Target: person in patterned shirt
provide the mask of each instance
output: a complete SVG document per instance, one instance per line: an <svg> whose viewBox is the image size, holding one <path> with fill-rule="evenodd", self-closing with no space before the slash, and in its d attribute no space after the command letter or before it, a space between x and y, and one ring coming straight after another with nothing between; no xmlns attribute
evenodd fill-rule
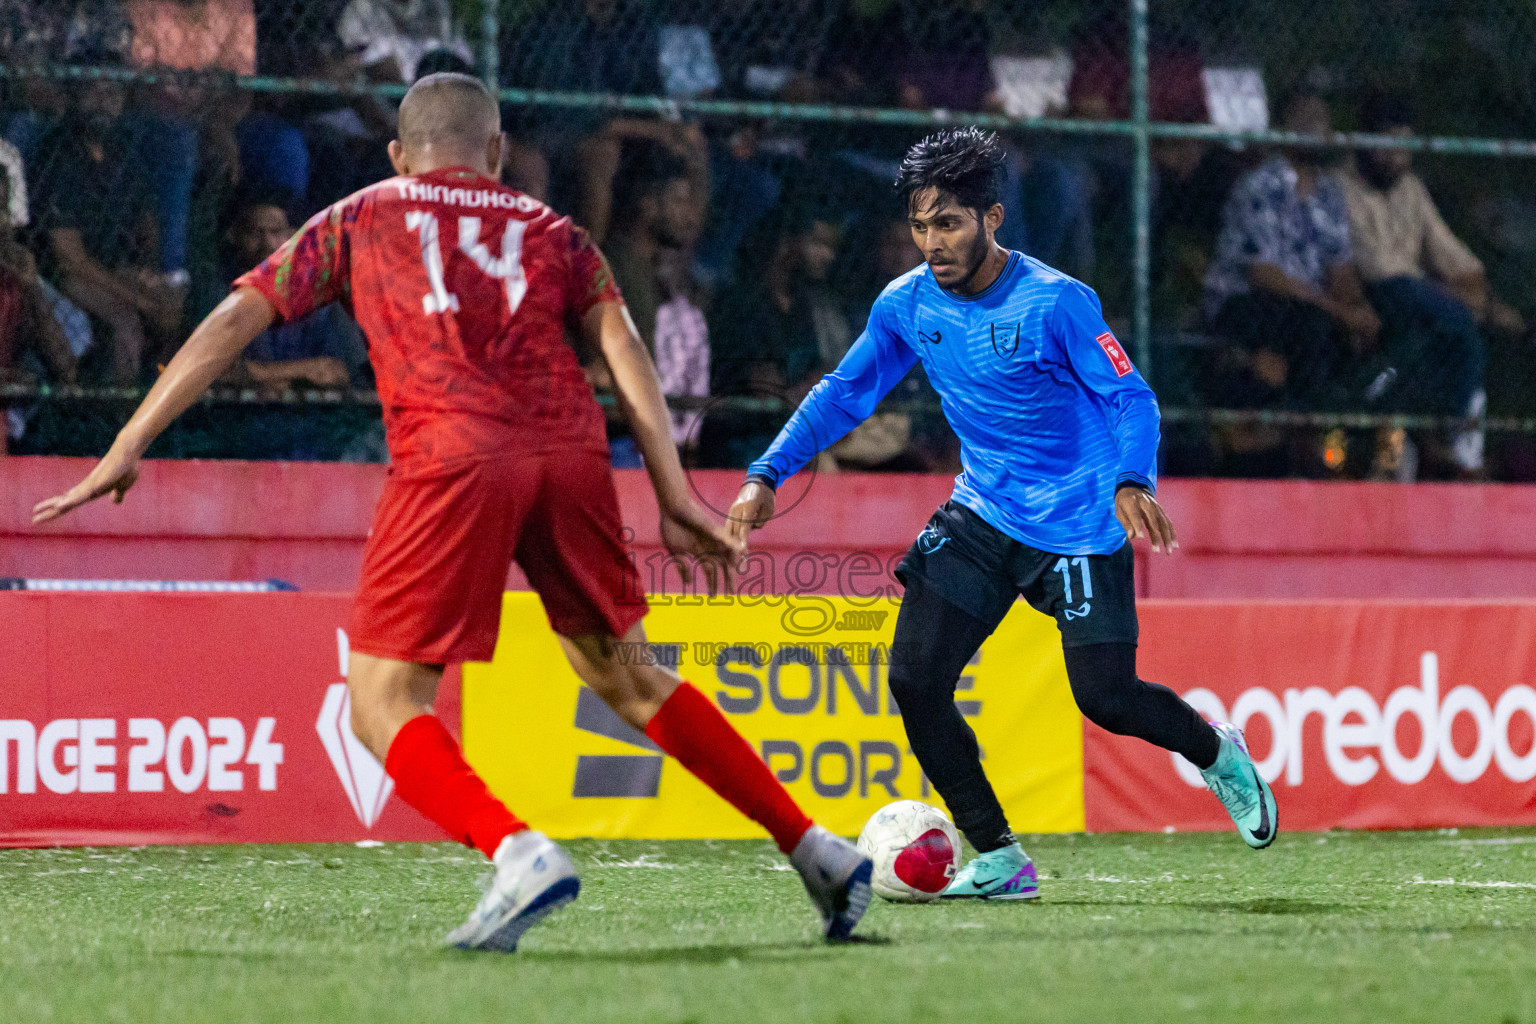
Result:
<svg viewBox="0 0 1536 1024"><path fill-rule="evenodd" d="M1280 400L1316 405L1337 386L1339 368L1355 355L1374 348L1381 324L1366 299L1351 254L1349 212L1338 184L1321 166L1322 150L1298 147L1281 152L1238 181L1226 203L1214 259L1205 280L1205 317L1214 331L1234 344L1226 357L1233 371L1219 388L1219 401L1239 405L1264 405ZM1283 129L1321 136L1331 131L1327 107L1317 96L1301 95L1285 105Z"/></svg>
<svg viewBox="0 0 1536 1024"><path fill-rule="evenodd" d="M477 78L447 73L426 76L405 95L389 156L397 174L322 211L263 264L243 276L182 348L100 463L71 491L36 505L33 522L44 523L110 492L120 501L135 481L144 449L276 319L293 320L335 300L348 306L370 342L392 463L367 546L349 630L352 728L385 767L405 802L494 861L494 879L468 921L448 937L459 947L511 951L525 930L578 894L579 883L567 854L493 797L431 709L446 663L489 660L495 647L504 582L514 559L538 594L576 674L621 716L771 834L804 880L829 938L846 938L868 905L871 863L846 841L813 824L709 698L665 668L622 655L623 645L644 645L644 599L625 547L599 407L564 333L570 324L603 356L657 494L664 545L711 576L739 560L743 547L699 509L684 478L657 376L602 254L582 230L540 202L498 184L505 142L495 101Z"/></svg>

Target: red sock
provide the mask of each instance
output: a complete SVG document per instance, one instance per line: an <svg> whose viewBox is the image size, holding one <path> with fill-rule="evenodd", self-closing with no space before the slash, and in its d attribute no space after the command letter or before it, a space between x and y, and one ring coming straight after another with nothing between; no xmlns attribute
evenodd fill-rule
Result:
<svg viewBox="0 0 1536 1024"><path fill-rule="evenodd" d="M765 828L785 854L791 852L814 823L798 806L749 744L737 733L717 707L690 683L683 682L652 718L645 731L654 742L738 810Z"/></svg>
<svg viewBox="0 0 1536 1024"><path fill-rule="evenodd" d="M443 828L452 838L491 857L506 836L529 828L498 800L464 759L458 744L435 716L423 714L404 724L388 750L385 767L403 801Z"/></svg>

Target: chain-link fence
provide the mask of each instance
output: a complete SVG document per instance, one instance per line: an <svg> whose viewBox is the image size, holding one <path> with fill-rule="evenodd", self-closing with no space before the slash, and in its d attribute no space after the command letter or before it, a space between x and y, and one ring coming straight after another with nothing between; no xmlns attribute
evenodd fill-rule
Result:
<svg viewBox="0 0 1536 1024"><path fill-rule="evenodd" d="M704 411L702 428L685 432L699 464L740 466L763 447L802 390L849 346L882 285L920 260L889 185L904 149L939 124L978 123L999 130L1007 146L1000 241L1087 281L1161 397L1168 473L1536 479L1536 373L1522 311L1535 314L1536 212L1530 132L1536 96L1526 57L1536 39L1536 8L1488 0L1337 0L1331 4L1179 0L0 0L0 75L12 228L0 242L0 385L13 452L98 453L193 324L302 217L391 172L383 152L405 84L430 70L472 70L498 85L512 142L505 180L571 214L601 239L670 389ZM382 458L364 346L347 317L334 313L260 341L242 368L161 442L163 455ZM958 455L926 384L915 378L832 456L846 466L945 470Z"/></svg>

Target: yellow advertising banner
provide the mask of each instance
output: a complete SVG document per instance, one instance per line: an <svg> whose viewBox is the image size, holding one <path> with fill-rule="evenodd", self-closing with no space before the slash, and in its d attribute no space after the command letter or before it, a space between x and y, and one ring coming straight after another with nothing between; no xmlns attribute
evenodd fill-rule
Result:
<svg viewBox="0 0 1536 1024"><path fill-rule="evenodd" d="M674 668L719 706L810 815L839 834L856 835L873 812L889 801L912 797L943 806L913 757L886 683L897 602L815 596L655 602L646 622L651 647L621 648L620 657L653 658ZM463 731L468 760L515 812L555 838L587 837L664 839L757 837L762 832L583 688L567 664L534 593L507 593L495 659L464 666ZM987 772L1017 832L1081 831L1084 827L1082 725L1066 680L1058 634L1050 618L1019 607L985 644L960 683L956 702L978 736Z"/></svg>

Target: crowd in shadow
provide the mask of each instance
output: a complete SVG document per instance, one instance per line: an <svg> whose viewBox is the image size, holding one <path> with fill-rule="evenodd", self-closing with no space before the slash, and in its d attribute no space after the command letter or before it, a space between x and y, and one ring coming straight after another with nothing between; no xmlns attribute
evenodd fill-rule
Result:
<svg viewBox="0 0 1536 1024"><path fill-rule="evenodd" d="M144 386L241 274L317 210L391 173L384 150L394 131L394 103L378 96L236 88L234 76L260 75L340 84L407 83L436 70L472 71L476 51L450 0L0 0L0 62L11 68L90 67L110 74L79 81L41 72L6 78L0 133L6 224L0 234L0 381ZM1247 424L1210 429L1168 450L1172 471L1236 474L1482 477L1489 339L1524 339L1523 318L1491 292L1481 261L1447 226L1406 150L1238 149L1203 140L1161 139L1154 144L1153 210L1159 385L1182 403L1229 409L1408 412L1445 418L1446 429L1360 436ZM518 104L503 110L511 141L504 182L571 215L601 243L669 395L683 397L674 432L695 465L743 466L770 441L784 413L738 410L714 399L740 395L794 402L850 348L880 288L920 260L889 184L920 127L782 117L617 115L604 107ZM905 109L1045 114L1109 122L1130 115L1128 33L1122 4L1089 5L1047 51L986 0L721 0L576 0L522 5L504 21L496 46L501 85L523 89ZM1001 241L1096 286L1115 325L1130 305L1131 150L1123 135L1008 132ZM224 383L261 396L294 388L365 392L371 385L364 341L346 312L336 307L265 333ZM266 458L383 458L376 423L315 408L264 406L213 419L195 452ZM824 456L821 468L957 471L960 452L919 369L872 420ZM1150 114L1164 122L1209 123L1214 88L1197 41L1153 24ZM70 433L65 412L22 402L5 414L12 451L47 451L97 443ZM1385 135L1412 135L1416 117L1399 96L1347 96L1349 123ZM1281 127L1323 135L1334 123L1323 97L1303 90L1274 106ZM634 447L615 424L614 463L637 465ZM594 356L589 377L600 392L610 384Z"/></svg>

